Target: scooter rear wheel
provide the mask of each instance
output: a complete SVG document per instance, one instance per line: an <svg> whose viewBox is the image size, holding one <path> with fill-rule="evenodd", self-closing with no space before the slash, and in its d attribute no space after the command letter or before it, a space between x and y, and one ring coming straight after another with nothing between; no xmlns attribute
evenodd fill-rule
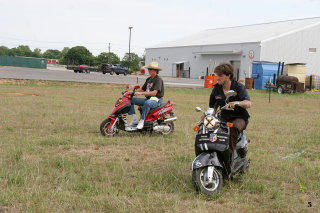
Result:
<svg viewBox="0 0 320 213"><path fill-rule="evenodd" d="M192 176L193 184L196 190L197 191L207 195L218 194L222 188L223 186L223 178L220 170L216 167L213 168L212 175L212 181L207 180L206 175L207 177L208 167L203 167L193 171Z"/></svg>
<svg viewBox="0 0 320 213"><path fill-rule="evenodd" d="M168 124L167 122L167 127L168 125L169 129L165 131L162 131L163 136L164 135L168 135L172 133L173 133L174 129L174 123L173 122L169 122Z"/></svg>
<svg viewBox="0 0 320 213"><path fill-rule="evenodd" d="M111 119L109 118L105 119L100 125L100 131L103 136L113 136L118 133L118 129L116 125L115 125L113 129L111 129Z"/></svg>

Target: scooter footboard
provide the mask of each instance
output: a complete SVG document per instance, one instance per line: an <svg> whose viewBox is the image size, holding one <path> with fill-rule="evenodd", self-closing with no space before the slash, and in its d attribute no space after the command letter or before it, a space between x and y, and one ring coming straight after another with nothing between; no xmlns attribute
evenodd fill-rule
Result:
<svg viewBox="0 0 320 213"><path fill-rule="evenodd" d="M223 167L218 158L216 152L203 152L197 156L194 160L192 164L192 170L194 170L202 167L211 166L217 166L222 168Z"/></svg>

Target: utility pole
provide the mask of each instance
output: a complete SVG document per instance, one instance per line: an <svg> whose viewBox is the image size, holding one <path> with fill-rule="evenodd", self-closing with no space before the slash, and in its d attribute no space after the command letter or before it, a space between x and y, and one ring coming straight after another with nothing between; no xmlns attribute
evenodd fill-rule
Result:
<svg viewBox="0 0 320 213"><path fill-rule="evenodd" d="M110 64L110 42L108 46L109 51L108 58L108 64Z"/></svg>
<svg viewBox="0 0 320 213"><path fill-rule="evenodd" d="M134 27L129 27L130 32L129 37L129 59L128 68L128 72L130 70L130 66L131 58L130 52L131 38L131 29Z"/></svg>

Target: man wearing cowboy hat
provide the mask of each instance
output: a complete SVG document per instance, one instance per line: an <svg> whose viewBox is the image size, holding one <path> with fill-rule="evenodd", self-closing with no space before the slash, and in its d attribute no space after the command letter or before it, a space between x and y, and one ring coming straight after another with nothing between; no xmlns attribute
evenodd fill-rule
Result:
<svg viewBox="0 0 320 213"><path fill-rule="evenodd" d="M144 125L144 121L146 117L150 111L151 108L155 108L161 105L162 103L162 99L164 95L164 86L162 78L158 76L159 71L163 70L162 69L158 67L158 62L151 62L149 66L145 67L148 69L150 76L146 80L140 91L135 92L135 95L143 95L146 97L144 98L137 98L133 97L131 100L131 108L128 114L133 116L130 126L135 126L136 124L138 129L142 129ZM142 106L142 111L140 120L138 120L136 115L135 112L134 105L137 105Z"/></svg>

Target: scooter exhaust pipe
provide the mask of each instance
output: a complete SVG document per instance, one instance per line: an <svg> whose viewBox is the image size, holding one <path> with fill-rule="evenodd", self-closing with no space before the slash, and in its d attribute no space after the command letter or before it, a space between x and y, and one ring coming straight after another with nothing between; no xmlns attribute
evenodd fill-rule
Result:
<svg viewBox="0 0 320 213"><path fill-rule="evenodd" d="M172 117L167 119L166 120L165 118L164 123L168 123L174 121L178 120L177 119L177 117Z"/></svg>

